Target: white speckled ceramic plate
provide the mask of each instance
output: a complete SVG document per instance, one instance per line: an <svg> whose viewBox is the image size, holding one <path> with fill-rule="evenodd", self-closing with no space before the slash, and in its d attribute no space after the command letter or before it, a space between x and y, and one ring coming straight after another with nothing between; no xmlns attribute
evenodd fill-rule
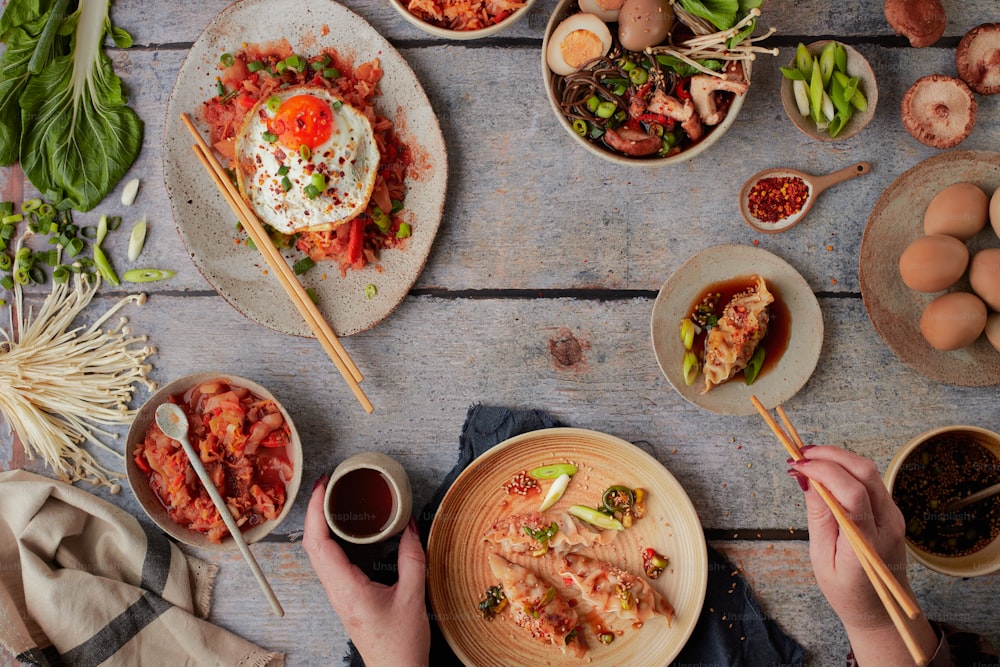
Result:
<svg viewBox="0 0 1000 667"><path fill-rule="evenodd" d="M321 311L338 335L347 335L368 329L389 315L403 300L425 265L442 216L447 180L447 155L438 120L417 78L401 55L363 19L332 0L242 0L227 7L211 21L190 51L181 68L168 102L164 143L164 177L178 231L196 266L223 298L250 319L278 331L303 336L313 335L275 278L263 271L267 267L257 250L234 243L236 219L192 151L192 141L179 116L186 111L194 120L202 103L215 95L219 55L239 49L243 43L267 43L284 37L298 54L310 55L330 46L356 65L378 58L384 70L377 106L381 113L392 119L404 143L412 149L415 163L408 176L405 204L413 232L406 249L384 251L379 261L381 273L372 265L341 278L335 263L324 263L301 277L304 286L314 288ZM367 299L365 287L369 284L377 286L377 295ZM302 255L290 250L284 255L293 261ZM204 137L208 128L199 124Z"/></svg>
<svg viewBox="0 0 1000 667"><path fill-rule="evenodd" d="M448 490L435 516L428 541L428 595L438 623L454 652L467 665L478 667L521 665L582 665L582 660L534 639L505 616L489 622L483 619L476 607L487 587L496 583L487 561L489 547L480 537L498 518L537 509L541 496L509 496L502 488L516 473L552 463L571 462L579 467L564 495L549 512L563 511L572 504L597 505L605 488L618 484L647 491L647 514L609 544L591 549L589 555L615 563L633 572L642 573L641 551L648 546L669 557L670 566L651 584L671 602L677 613L669 628L662 617L649 620L640 630L621 626L622 633L609 645L601 645L584 623L584 632L589 648L585 663L592 667L630 665L668 665L682 649L698 620L707 587L708 568L706 543L697 512L680 483L659 461L625 440L598 432L570 427L532 431L502 442L472 462ZM550 555L535 558L527 555L508 557L548 578L558 581L558 559Z"/></svg>
<svg viewBox="0 0 1000 667"><path fill-rule="evenodd" d="M938 294L920 293L906 287L899 275L899 258L908 245L923 233L924 212L933 197L944 188L958 182L973 182L989 195L1000 186L1000 153L981 151L948 151L924 160L902 174L883 192L870 215L861 244L859 273L861 292L869 316L878 334L900 360L924 376L937 381L962 386L986 386L1000 383L1000 355L983 335L967 348L953 351L939 351L931 347L920 334L919 322L924 309ZM967 242L970 252L1000 245L992 227L988 227ZM967 273L950 291L970 291Z"/></svg>
<svg viewBox="0 0 1000 667"><path fill-rule="evenodd" d="M654 303L651 321L652 344L659 367L676 391L689 402L717 414L748 415L757 412L750 401L750 395L755 395L769 408L785 402L797 393L811 377L819 358L823 339L823 318L817 299L805 279L790 265L775 255L760 248L738 245L715 246L698 253L675 271L662 287ZM685 383L682 370L684 349L679 332L680 321L690 315L690 309L706 288L714 283L758 273L779 294L791 318L788 347L774 365L762 372L752 385L747 386L740 375L702 395L704 379L701 373L691 387Z"/></svg>

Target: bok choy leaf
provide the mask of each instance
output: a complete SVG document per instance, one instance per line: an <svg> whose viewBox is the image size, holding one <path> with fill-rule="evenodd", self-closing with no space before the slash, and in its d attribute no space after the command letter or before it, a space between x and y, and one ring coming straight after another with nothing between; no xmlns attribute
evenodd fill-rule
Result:
<svg viewBox="0 0 1000 667"><path fill-rule="evenodd" d="M67 0L11 0L0 20L0 35L8 46L0 62L6 76L0 86L0 165L8 165L19 159L25 175L44 197L59 207L87 211L95 207L111 191L136 159L142 145L143 123L126 102L121 83L102 47L106 34L121 48L132 44L128 33L111 25L108 0L80 0L72 13L66 14Z"/></svg>

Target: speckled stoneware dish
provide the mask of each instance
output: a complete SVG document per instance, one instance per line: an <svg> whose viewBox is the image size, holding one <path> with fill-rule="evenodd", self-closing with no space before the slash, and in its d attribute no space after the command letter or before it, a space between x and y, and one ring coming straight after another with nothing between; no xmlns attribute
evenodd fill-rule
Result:
<svg viewBox="0 0 1000 667"><path fill-rule="evenodd" d="M527 0L523 6L501 21L491 26L477 30L453 30L433 25L421 19L407 9L408 0L390 0L390 3L406 21L423 31L436 37L454 40L472 40L484 38L496 35L506 30L526 15L537 0Z"/></svg>
<svg viewBox="0 0 1000 667"><path fill-rule="evenodd" d="M342 278L335 263L325 262L301 277L304 286L315 290L321 312L337 334L348 335L371 328L391 313L403 300L425 265L442 216L447 180L447 154L438 121L419 81L402 56L362 18L332 0L303 0L295 3L278 0L241 0L216 15L193 45L181 68L168 102L164 140L164 176L178 232L197 267L222 297L249 319L286 334L313 335L274 276L264 272L266 264L256 249L234 243L236 218L192 151L192 140L179 115L187 112L207 138L207 126L197 119L201 104L215 95L220 54L238 50L243 43L264 43L283 38L302 56L317 53L321 47L332 47L357 65L378 58L384 70L377 106L381 113L392 119L404 143L412 149L415 164L408 177L404 219L412 224L412 235L405 249L384 251L378 263L385 269L378 273L373 265ZM366 285L376 286L377 295L366 297ZM283 254L293 261L302 257L294 250Z"/></svg>
<svg viewBox="0 0 1000 667"><path fill-rule="evenodd" d="M290 430L290 458L294 471L292 479L286 486L286 501L277 518L244 531L243 535L247 543L259 541L272 532L282 522L289 512L296 497L301 481L303 468L302 448L301 441L291 417L275 396L262 386L248 379L223 373L199 373L182 377L163 386L152 395L139 410L128 432L126 443L126 476L134 495L145 512L161 530L182 543L208 549L236 549L236 543L228 536L219 544L213 543L202 533L183 527L171 518L150 486L147 475L139 469L134 460L134 452L136 445L144 440L147 430L155 421L155 409L172 395L179 395L196 386L214 379L223 379L233 386L245 387L258 397L275 400Z"/></svg>
<svg viewBox="0 0 1000 667"><path fill-rule="evenodd" d="M549 38L557 26L571 14L579 13L578 0L560 0L552 13L546 28L541 51L541 67L546 94L558 122L578 145L602 159L619 164L638 167L659 167L682 163L703 153L719 141L735 121L746 98L749 93L749 89L742 95L734 97L725 118L717 125L697 144L675 155L667 157L631 158L605 149L601 143L591 141L577 134L563 113L556 98L553 84L555 76L549 68L546 60ZM750 77L749 64L746 76Z"/></svg>
<svg viewBox="0 0 1000 667"><path fill-rule="evenodd" d="M527 631L514 625L506 613L486 623L476 608L486 589L497 582L486 560L491 548L481 537L500 518L537 510L543 495L507 494L503 486L518 473L543 465L570 462L578 466L563 497L547 513L560 513L575 503L593 507L600 504L603 490L616 484L646 490L647 513L631 527L617 534L612 542L583 550L588 556L609 561L643 577L642 550L648 547L669 556L669 566L654 580L646 580L670 602L677 612L669 628L662 616L650 619L639 630L619 622L614 629L623 631L610 645L602 645L585 621L586 664L592 667L616 667L622 665L668 665L681 650L693 631L704 601L708 572L707 551L703 530L694 507L680 483L657 459L630 443L610 435L584 429L560 428L532 431L501 443L472 462L448 490L435 516L428 541L428 596L443 634L463 664L476 667L505 667L511 665L580 665L582 660L532 638ZM524 554L507 557L552 581L562 582L557 570L560 560L550 554L539 558ZM559 591L570 599L575 593L560 584ZM541 481L541 493L545 494L551 481Z"/></svg>
<svg viewBox="0 0 1000 667"><path fill-rule="evenodd" d="M869 123L874 116L878 100L878 89L875 74L869 63L859 51L843 43L847 56L847 74L852 77L858 77L860 81L859 87L868 102L866 111L861 112L856 109L848 122L835 137L831 138L827 130L817 130L816 123L809 117L801 116L794 98L792 80L782 77L781 85L781 100L786 113L797 129L807 136L822 141L844 141L860 133ZM807 49L816 57L830 40L822 40L807 45ZM795 49L790 49L794 60L787 66L794 67Z"/></svg>
<svg viewBox="0 0 1000 667"><path fill-rule="evenodd" d="M868 220L861 244L859 275L862 297L869 316L878 334L900 360L928 378L945 383L964 386L986 386L1000 383L1000 355L983 335L967 348L953 351L942 351L932 348L921 335L919 323L924 309L939 293L921 293L911 289L902 282L899 271L899 258L909 244L924 233L923 218L928 205L935 195L949 185L960 182L971 182L990 195L1000 186L1000 153L981 151L949 151L926 159L902 174L880 196ZM1000 241L988 224L985 229L965 243L972 252L987 247L999 247ZM967 274L948 291L971 291Z"/></svg>
<svg viewBox="0 0 1000 667"><path fill-rule="evenodd" d="M763 249L739 245L726 245L710 248L695 255L674 272L662 287L654 303L651 320L652 344L659 367L677 392L689 402L717 414L748 415L756 412L749 396L756 395L769 409L783 403L795 395L811 377L820 356L824 330L822 313L814 293L803 277L785 261ZM690 315L695 302L706 288L715 283L753 274L762 276L768 285L774 287L788 310L791 320L788 346L774 365L763 371L752 385L746 385L741 374L703 394L704 377L700 372L692 386L685 383L682 364L685 351L679 332L680 321Z"/></svg>

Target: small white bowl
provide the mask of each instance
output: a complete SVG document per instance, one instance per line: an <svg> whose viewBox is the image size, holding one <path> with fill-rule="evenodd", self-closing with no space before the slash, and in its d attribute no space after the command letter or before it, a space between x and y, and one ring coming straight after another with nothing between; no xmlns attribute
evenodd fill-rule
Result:
<svg viewBox="0 0 1000 667"><path fill-rule="evenodd" d="M524 6L520 8L500 22L488 27L476 30L461 31L444 28L434 25L423 20L408 10L406 0L390 0L390 3L407 22L429 34L439 38L455 40L472 40L484 38L496 35L506 30L529 12L537 0L526 0Z"/></svg>
<svg viewBox="0 0 1000 667"><path fill-rule="evenodd" d="M272 532L288 514L296 497L301 481L303 467L301 441L291 417L278 400L265 388L251 380L223 373L199 373L182 377L163 386L152 395L139 410L129 430L126 443L126 475L133 493L148 516L159 528L178 541L191 546L210 549L234 549L236 544L228 534L221 543L214 543L203 533L182 526L174 521L150 486L147 475L137 465L134 460L135 447L144 440L148 429L155 421L155 410L171 396L181 394L198 385L214 379L222 379L232 385L247 388L258 397L274 400L281 412L290 431L290 458L294 469L293 476L286 486L286 498L283 508L276 518L243 531L243 536L248 544L259 541Z"/></svg>
<svg viewBox="0 0 1000 667"><path fill-rule="evenodd" d="M996 573L1000 568L1000 534L982 548L969 554L957 556L949 556L928 552L918 547L910 539L906 540L907 552L918 562L932 570L944 574L957 577L970 577ZM886 485L892 494L896 482L902 472L916 469L912 466L925 466L923 462L910 460L910 456L920 445L938 436L950 436L956 439L971 440L992 452L1000 460L1000 435L984 428L962 425L954 425L934 429L920 434L909 441L894 456L884 476ZM928 508L928 512L940 511L940 508ZM965 512L968 508L962 508L956 512ZM994 497L995 503L1000 501Z"/></svg>
<svg viewBox="0 0 1000 667"><path fill-rule="evenodd" d="M839 141L846 140L860 133L873 118L878 100L878 88L874 72L866 59L855 48L842 43L847 55L847 74L852 77L858 77L860 81L860 89L867 99L868 106L865 112L855 111L848 122L835 138L831 138L826 130L818 130L812 118L800 114L795 99L790 78L782 77L780 96L786 113L797 129L811 138L822 141ZM821 40L807 45L807 49L815 57L830 40ZM794 59L788 66L795 67Z"/></svg>

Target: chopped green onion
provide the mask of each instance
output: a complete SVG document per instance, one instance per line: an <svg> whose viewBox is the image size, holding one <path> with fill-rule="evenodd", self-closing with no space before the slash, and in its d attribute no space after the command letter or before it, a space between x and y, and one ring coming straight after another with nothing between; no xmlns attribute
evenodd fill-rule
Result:
<svg viewBox="0 0 1000 667"><path fill-rule="evenodd" d="M2 287L9 290L13 288L14 284L14 280L12 276L8 275L0 279L0 287Z"/></svg>
<svg viewBox="0 0 1000 667"><path fill-rule="evenodd" d="M174 276L175 272L170 270L166 270L145 268L146 269L134 269L127 271L122 275L122 279L128 282L138 283L149 282L153 282L170 278Z"/></svg>
<svg viewBox="0 0 1000 667"><path fill-rule="evenodd" d="M13 262L13 258L7 253L0 253L0 270L8 271L12 268Z"/></svg>
<svg viewBox="0 0 1000 667"><path fill-rule="evenodd" d="M8 225L15 224L23 220L23 214L11 214L9 215L5 215L0 221L4 225Z"/></svg>
<svg viewBox="0 0 1000 667"><path fill-rule="evenodd" d="M305 290L307 294L310 298L314 304L318 304L319 301L314 289L310 287Z"/></svg>
<svg viewBox="0 0 1000 667"><path fill-rule="evenodd" d="M340 100L336 100L332 105L333 109L335 110L339 110L343 105L343 104Z"/></svg>
<svg viewBox="0 0 1000 667"><path fill-rule="evenodd" d="M629 71L629 79L634 85L639 86L645 84L648 79L648 72L641 68L636 68Z"/></svg>
<svg viewBox="0 0 1000 667"><path fill-rule="evenodd" d="M288 174L289 172L289 167L286 165L282 165L277 171L277 175L280 176L284 176Z"/></svg>
<svg viewBox="0 0 1000 667"><path fill-rule="evenodd" d="M304 192L309 199L314 199L318 196L320 192L315 186L311 184L307 184L304 188Z"/></svg>
<svg viewBox="0 0 1000 667"><path fill-rule="evenodd" d="M302 64L300 59L297 54L292 54L285 59L286 67L296 69Z"/></svg>
<svg viewBox="0 0 1000 667"><path fill-rule="evenodd" d="M115 231L120 227L122 220L121 216L108 216L108 231Z"/></svg>
<svg viewBox="0 0 1000 667"><path fill-rule="evenodd" d="M545 511L554 505L563 495L571 479L570 475L566 474L561 474L553 483L539 508L539 511Z"/></svg>
<svg viewBox="0 0 1000 667"><path fill-rule="evenodd" d="M697 377L700 369L698 359L694 352L689 350L684 354L682 367L685 383L687 386L691 386Z"/></svg>
<svg viewBox="0 0 1000 667"><path fill-rule="evenodd" d="M327 54L323 54L318 60L314 60L310 65L313 70L319 71L325 68L329 63L331 59Z"/></svg>
<svg viewBox="0 0 1000 667"><path fill-rule="evenodd" d="M60 265L55 267L52 273L52 277L55 283L63 283L67 281L69 276L70 270L64 265Z"/></svg>
<svg viewBox="0 0 1000 667"><path fill-rule="evenodd" d="M33 198L25 201L22 205L22 212L28 213L33 211L42 205L42 200L37 198Z"/></svg>
<svg viewBox="0 0 1000 667"><path fill-rule="evenodd" d="M330 67L322 69L322 75L324 78L333 79L339 78L341 75L339 70L335 67Z"/></svg>
<svg viewBox="0 0 1000 667"><path fill-rule="evenodd" d="M0 216L5 216L13 214L14 210L14 202L10 201L2 201L0 204Z"/></svg>
<svg viewBox="0 0 1000 667"><path fill-rule="evenodd" d="M147 226L147 221L145 217L136 222L130 234L128 249L128 257L130 261L135 262L142 250L146 236Z"/></svg>
<svg viewBox="0 0 1000 667"><path fill-rule="evenodd" d="M696 329L695 324L688 318L684 318L680 324L680 334L685 350L691 350L693 345Z"/></svg>
<svg viewBox="0 0 1000 667"><path fill-rule="evenodd" d="M582 119L574 119L572 122L572 127L575 133L582 137L586 137L588 130L588 126L586 121Z"/></svg>
<svg viewBox="0 0 1000 667"><path fill-rule="evenodd" d="M217 92L218 96L226 96L227 91L224 85L220 79L217 79Z"/></svg>
<svg viewBox="0 0 1000 667"><path fill-rule="evenodd" d="M220 62L223 66L228 67L234 63L234 59L233 55L227 52L222 54L220 58Z"/></svg>
<svg viewBox="0 0 1000 667"><path fill-rule="evenodd" d="M262 135L263 140L269 143L274 143L278 137L274 134L268 131L264 131Z"/></svg>
<svg viewBox="0 0 1000 667"><path fill-rule="evenodd" d="M140 181L138 178L133 178L124 186L121 198L121 203L125 206L129 206L134 203L136 197L139 189Z"/></svg>
<svg viewBox="0 0 1000 667"><path fill-rule="evenodd" d="M98 227L92 226L85 226L80 229L80 233L84 238L91 239L96 239Z"/></svg>
<svg viewBox="0 0 1000 667"><path fill-rule="evenodd" d="M391 218L377 206L373 206L372 213L373 221L382 233L387 232L391 225Z"/></svg>
<svg viewBox="0 0 1000 667"><path fill-rule="evenodd" d="M56 249L51 249L45 253L44 252L45 262L48 266L53 267L57 266L60 262L60 252Z"/></svg>
<svg viewBox="0 0 1000 667"><path fill-rule="evenodd" d="M313 173L311 176L311 183L317 190L322 191L326 189L327 183L327 179L325 175L321 173Z"/></svg>
<svg viewBox="0 0 1000 667"><path fill-rule="evenodd" d="M29 271L23 267L16 270L13 275L15 282L20 285L27 285L31 281L31 277Z"/></svg>
<svg viewBox="0 0 1000 667"><path fill-rule="evenodd" d="M277 62L275 68L276 72L280 74L284 72L287 68L287 63L284 60Z"/></svg>
<svg viewBox="0 0 1000 667"><path fill-rule="evenodd" d="M299 149L299 153L301 158L307 161L311 159L311 150L307 144L301 144Z"/></svg>
<svg viewBox="0 0 1000 667"><path fill-rule="evenodd" d="M581 505L572 505L567 510L571 515L599 528L611 530L624 530L624 526L619 520L609 516L593 508Z"/></svg>
<svg viewBox="0 0 1000 667"><path fill-rule="evenodd" d="M101 276L111 284L116 286L120 285L120 281L109 260L99 245L93 245L94 258L94 262Z"/></svg>
<svg viewBox="0 0 1000 667"><path fill-rule="evenodd" d="M95 245L100 245L105 238L108 230L108 219L106 215L101 215L98 224L94 241Z"/></svg>
<svg viewBox="0 0 1000 667"><path fill-rule="evenodd" d="M616 102L605 101L600 103L595 113L598 117L606 119L611 118L614 114L617 108Z"/></svg>
<svg viewBox="0 0 1000 667"><path fill-rule="evenodd" d="M401 239L410 237L412 233L411 226L409 223L401 222L397 231L396 236L397 238Z"/></svg>
<svg viewBox="0 0 1000 667"><path fill-rule="evenodd" d="M46 219L51 219L55 211L54 207L48 203L43 203L38 207L37 212L38 215L43 217Z"/></svg>
<svg viewBox="0 0 1000 667"><path fill-rule="evenodd" d="M247 64L247 68L250 73L254 73L259 71L265 68L265 64L261 61L252 61Z"/></svg>
<svg viewBox="0 0 1000 667"><path fill-rule="evenodd" d="M375 297L378 291L376 285L370 283L365 286L365 295L367 299L371 299Z"/></svg>
<svg viewBox="0 0 1000 667"><path fill-rule="evenodd" d="M293 270L296 275L301 275L311 269L315 266L315 261L309 257L304 257L293 264Z"/></svg>
<svg viewBox="0 0 1000 667"><path fill-rule="evenodd" d="M602 101L597 95L592 95L587 98L586 103L587 108L591 113L595 113Z"/></svg>
<svg viewBox="0 0 1000 667"><path fill-rule="evenodd" d="M530 470L528 474L531 478L539 480L551 479L555 479L564 474L570 476L574 475L578 470L577 466L569 463L563 463L561 464L553 464L537 467Z"/></svg>
<svg viewBox="0 0 1000 667"><path fill-rule="evenodd" d="M397 200L393 199L395 200L391 200L392 205L391 209L391 213L396 213L400 211L404 208L404 204L401 200Z"/></svg>
<svg viewBox="0 0 1000 667"><path fill-rule="evenodd" d="M282 176L281 184L285 192L292 190L292 185L291 180L286 176Z"/></svg>
<svg viewBox="0 0 1000 667"><path fill-rule="evenodd" d="M282 103L280 98L275 95L271 95L267 100L266 105L269 110L273 112L278 110Z"/></svg>
<svg viewBox="0 0 1000 667"><path fill-rule="evenodd" d="M84 241L78 238L74 238L64 245L67 255L72 258L79 254L84 249Z"/></svg>
<svg viewBox="0 0 1000 667"><path fill-rule="evenodd" d="M39 266L34 266L28 270L28 274L31 281L35 284L44 284L46 280L46 276L44 270Z"/></svg>

